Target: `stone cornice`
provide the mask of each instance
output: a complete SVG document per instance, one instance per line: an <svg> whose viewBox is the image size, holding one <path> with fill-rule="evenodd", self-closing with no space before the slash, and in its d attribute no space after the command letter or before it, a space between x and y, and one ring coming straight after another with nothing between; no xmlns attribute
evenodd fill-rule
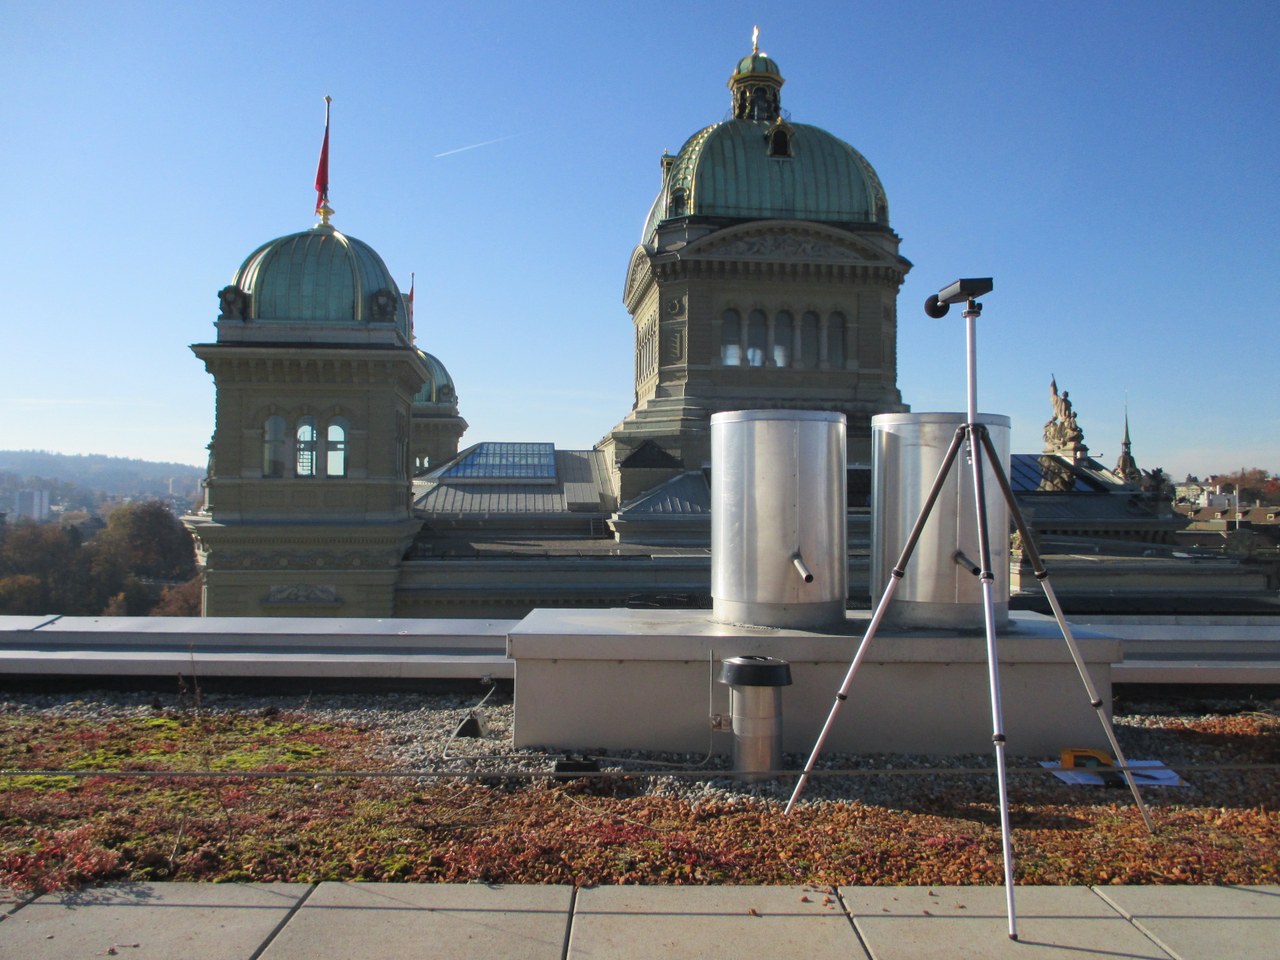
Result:
<svg viewBox="0 0 1280 960"><path fill-rule="evenodd" d="M365 385L398 382L406 392L415 393L424 381L421 362L412 351L397 349L380 350L320 348L272 348L233 346L218 344L195 344L192 349L218 384L288 384Z"/></svg>
<svg viewBox="0 0 1280 960"><path fill-rule="evenodd" d="M382 523L348 523L338 524L322 522L308 523L217 522L201 517L190 516L185 518L187 528L202 540L220 542L234 542L237 546L270 548L275 547L330 545L350 549L361 547L376 548L404 537L416 535L423 521L419 518Z"/></svg>
<svg viewBox="0 0 1280 960"><path fill-rule="evenodd" d="M896 290L902 283L906 271L895 264L845 263L836 262L822 263L775 261L754 261L701 259L697 260L675 260L653 264L654 278L661 284L687 280L726 280L797 281L843 283L851 282L874 283Z"/></svg>
<svg viewBox="0 0 1280 960"><path fill-rule="evenodd" d="M689 279L774 280L821 282L873 282L898 287L912 264L878 242L880 235L865 238L820 223L773 220L734 225L646 258L651 275L660 283ZM638 275L633 258L632 276Z"/></svg>

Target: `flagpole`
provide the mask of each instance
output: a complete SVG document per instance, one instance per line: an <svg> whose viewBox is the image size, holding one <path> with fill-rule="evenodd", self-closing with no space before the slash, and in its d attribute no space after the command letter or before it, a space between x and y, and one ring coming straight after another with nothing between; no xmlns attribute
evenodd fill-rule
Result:
<svg viewBox="0 0 1280 960"><path fill-rule="evenodd" d="M416 279L416 273L411 272L411 285L408 297L408 313L410 336L411 343L414 339L414 303Z"/></svg>
<svg viewBox="0 0 1280 960"><path fill-rule="evenodd" d="M321 225L328 225L330 218L334 212L329 206L328 201L329 179L329 148L330 106L333 99L329 96L325 96L325 127L320 156L317 169L315 186L317 197L315 212L321 219Z"/></svg>

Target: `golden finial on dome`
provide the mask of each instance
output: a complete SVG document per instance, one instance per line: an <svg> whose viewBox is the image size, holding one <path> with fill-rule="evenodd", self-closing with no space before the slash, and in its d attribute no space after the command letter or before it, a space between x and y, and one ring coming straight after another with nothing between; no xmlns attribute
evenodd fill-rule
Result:
<svg viewBox="0 0 1280 960"><path fill-rule="evenodd" d="M753 27L753 36L752 40L753 48L753 54L759 54L759 48L758 42L759 36L759 27L757 25Z"/></svg>

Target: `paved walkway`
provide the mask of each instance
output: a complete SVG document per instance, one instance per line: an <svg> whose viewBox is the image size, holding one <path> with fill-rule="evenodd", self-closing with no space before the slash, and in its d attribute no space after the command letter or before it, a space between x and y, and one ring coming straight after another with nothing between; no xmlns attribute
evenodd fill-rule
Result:
<svg viewBox="0 0 1280 960"><path fill-rule="evenodd" d="M1028 958L1192 960L1275 960L1280 951L1280 887L1015 887L1019 941L1009 940L1003 887L608 887L369 884L155 884L117 885L0 904L0 957L25 960L119 957L134 960L387 960L515 957L524 960L598 958L866 958L873 960Z"/></svg>

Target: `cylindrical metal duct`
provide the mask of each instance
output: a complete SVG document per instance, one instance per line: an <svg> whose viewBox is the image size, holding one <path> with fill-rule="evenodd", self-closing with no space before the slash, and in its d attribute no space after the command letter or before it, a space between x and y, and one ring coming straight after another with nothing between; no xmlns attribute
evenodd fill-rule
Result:
<svg viewBox="0 0 1280 960"><path fill-rule="evenodd" d="M789 663L785 660L761 656L738 656L723 660L719 680L730 686L730 709L733 737L733 756L734 770L743 781L752 782L767 779L767 773L781 769L783 725L782 688L792 683Z"/></svg>
<svg viewBox="0 0 1280 960"><path fill-rule="evenodd" d="M846 422L843 414L819 411L761 410L715 413L711 419L712 477L711 541L713 618L720 622L791 628L819 628L844 621L847 590Z"/></svg>
<svg viewBox="0 0 1280 960"><path fill-rule="evenodd" d="M884 617L885 624L908 627L978 628L985 625L981 584L970 568L980 564L972 464L965 443L958 454ZM964 413L900 413L872 417L873 477L872 518L872 603L878 603L928 495L956 431L968 420ZM983 476L993 576L993 604L997 627L1007 623L1009 590L1009 519L1007 505L985 455ZM1009 461L1009 417L978 413L978 423L985 425L1007 476Z"/></svg>

